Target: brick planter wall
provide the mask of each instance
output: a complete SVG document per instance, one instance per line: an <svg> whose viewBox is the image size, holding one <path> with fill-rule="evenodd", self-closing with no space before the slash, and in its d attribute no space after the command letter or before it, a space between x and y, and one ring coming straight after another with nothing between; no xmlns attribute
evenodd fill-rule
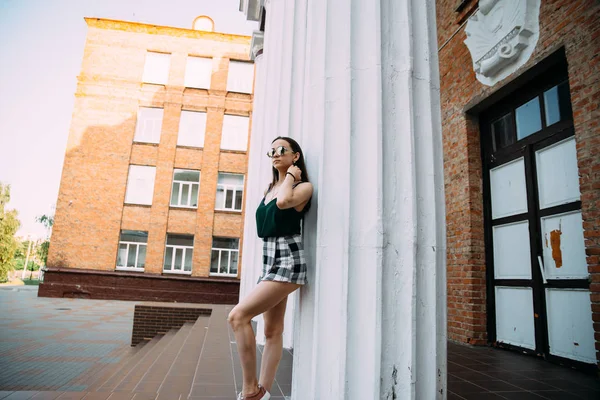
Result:
<svg viewBox="0 0 600 400"><path fill-rule="evenodd" d="M189 304L171 304L150 303L146 304L139 304L135 306L131 346L134 346L144 340L149 340L155 337L159 332L163 334L172 329L181 328L185 322L189 322L193 323L202 315L211 315L212 310L209 308L196 306Z"/></svg>
<svg viewBox="0 0 600 400"><path fill-rule="evenodd" d="M45 272L44 281L39 287L38 296L43 297L68 298L80 298L118 300L148 301L192 303L221 304L237 304L239 296L239 280L231 278L198 278L189 276L155 275L141 273L101 271L60 268L51 268Z"/></svg>

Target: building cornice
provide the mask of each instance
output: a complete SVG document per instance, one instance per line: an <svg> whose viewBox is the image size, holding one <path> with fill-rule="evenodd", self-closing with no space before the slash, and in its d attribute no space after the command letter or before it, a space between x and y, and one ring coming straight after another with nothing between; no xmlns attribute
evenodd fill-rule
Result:
<svg viewBox="0 0 600 400"><path fill-rule="evenodd" d="M198 38L227 42L246 44L250 43L251 37L249 36L225 33L202 31L190 29L164 26L125 21L89 17L83 18L89 27L104 29L117 30L138 33L144 33L148 34L161 35L199 39Z"/></svg>

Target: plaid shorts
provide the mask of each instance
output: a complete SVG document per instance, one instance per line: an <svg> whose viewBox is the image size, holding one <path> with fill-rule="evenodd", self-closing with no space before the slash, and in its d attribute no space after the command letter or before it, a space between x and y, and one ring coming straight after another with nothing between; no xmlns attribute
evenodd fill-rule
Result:
<svg viewBox="0 0 600 400"><path fill-rule="evenodd" d="M264 238L263 249L263 264L262 273L257 283L263 280L268 281L275 281L302 284L306 284L306 272L307 268L304 253L301 234L291 236L273 237Z"/></svg>

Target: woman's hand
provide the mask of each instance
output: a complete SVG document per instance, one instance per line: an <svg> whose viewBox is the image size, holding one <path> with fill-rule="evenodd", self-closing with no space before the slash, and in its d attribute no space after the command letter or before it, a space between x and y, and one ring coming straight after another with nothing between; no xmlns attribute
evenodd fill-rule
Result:
<svg viewBox="0 0 600 400"><path fill-rule="evenodd" d="M301 179L302 172L301 169L294 165L292 165L288 168L287 172L291 173L294 177L296 181L300 181Z"/></svg>

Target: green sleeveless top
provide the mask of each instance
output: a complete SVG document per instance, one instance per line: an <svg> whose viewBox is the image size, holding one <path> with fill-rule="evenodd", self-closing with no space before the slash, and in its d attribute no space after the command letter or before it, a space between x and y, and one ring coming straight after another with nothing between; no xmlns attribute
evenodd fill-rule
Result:
<svg viewBox="0 0 600 400"><path fill-rule="evenodd" d="M301 233L301 221L305 211L299 212L294 208L291 208L283 210L278 208L276 202L276 198L265 204L266 195L259 205L256 211L256 220L258 236L261 238L289 236Z"/></svg>

